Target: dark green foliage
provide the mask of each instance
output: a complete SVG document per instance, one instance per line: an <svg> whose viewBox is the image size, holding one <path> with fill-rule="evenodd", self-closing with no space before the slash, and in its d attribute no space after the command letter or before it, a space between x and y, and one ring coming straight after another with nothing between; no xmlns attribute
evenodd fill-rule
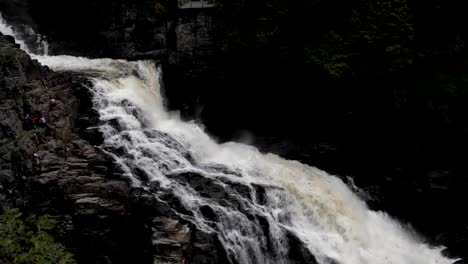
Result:
<svg viewBox="0 0 468 264"><path fill-rule="evenodd" d="M18 52L13 49L11 49L6 52L1 54L0 55L0 65L8 65L14 62L16 58Z"/></svg>
<svg viewBox="0 0 468 264"><path fill-rule="evenodd" d="M71 264L76 263L73 258L72 254L67 251L61 244L55 242L53 238L49 233L54 227L50 219L46 216L39 217L31 216L24 218L18 209L8 209L0 217L0 259L4 259L14 264L48 264L52 263L59 264Z"/></svg>
<svg viewBox="0 0 468 264"><path fill-rule="evenodd" d="M3 66L15 67L14 63L22 60L26 56L28 56L26 54L15 49L8 49L6 52L0 53L0 65Z"/></svg>
<svg viewBox="0 0 468 264"><path fill-rule="evenodd" d="M112 1L112 6L115 8L134 8L142 13L149 15L154 15L157 17L167 15L170 8L169 0L141 0L137 1L123 0L119 0L117 1Z"/></svg>
<svg viewBox="0 0 468 264"><path fill-rule="evenodd" d="M330 0L310 0L299 6L294 6L293 2L283 0L239 1L219 0L216 15L216 30L217 38L224 52L231 58L242 60L248 60L250 64L261 65L264 60L266 68L282 67L285 62L294 62L296 55L301 54L307 76L313 76L317 79L332 78L340 83L344 81L349 85L346 96L352 94L360 98L364 96L374 96L374 100L382 100L389 108L380 110L385 112L412 111L405 114L422 116L426 125L447 126L455 124L465 127L465 109L467 70L468 53L465 46L467 29L461 22L462 17L454 4L443 4L423 3L407 0L362 0L352 1ZM304 85L305 89L328 89L339 84L331 83L319 88L312 82ZM301 20L295 19L298 14L303 15ZM356 109L345 109L351 111Z"/></svg>
<svg viewBox="0 0 468 264"><path fill-rule="evenodd" d="M215 33L223 50L243 57L256 56L256 57L267 56L277 59L286 59L290 52L288 35L289 31L288 22L289 9L288 2L283 0L248 1L244 0L235 1L221 0L216 2L217 6L215 14Z"/></svg>
<svg viewBox="0 0 468 264"><path fill-rule="evenodd" d="M306 62L318 64L331 74L339 77L345 72L356 75L381 75L398 71L412 64L414 60L411 48L411 42L414 38L414 28L412 18L405 0L392 1L380 0L361 0L350 12L350 18L347 25L344 29L338 28L323 33L317 41L310 43L306 48L307 53Z"/></svg>

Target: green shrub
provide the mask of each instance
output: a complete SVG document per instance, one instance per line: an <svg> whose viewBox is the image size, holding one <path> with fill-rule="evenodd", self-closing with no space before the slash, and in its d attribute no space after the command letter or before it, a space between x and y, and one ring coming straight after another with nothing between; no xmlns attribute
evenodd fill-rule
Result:
<svg viewBox="0 0 468 264"><path fill-rule="evenodd" d="M14 50L16 49L9 49L7 52L3 53L0 54L0 65L8 65L14 62L16 58L17 54L18 53Z"/></svg>
<svg viewBox="0 0 468 264"><path fill-rule="evenodd" d="M50 219L46 216L39 217L31 216L24 218L21 212L17 209L8 209L0 217L0 259L4 259L14 264L48 264L52 263L59 264L71 264L76 263L71 253L67 252L64 246L55 242L53 237L49 233L54 226Z"/></svg>

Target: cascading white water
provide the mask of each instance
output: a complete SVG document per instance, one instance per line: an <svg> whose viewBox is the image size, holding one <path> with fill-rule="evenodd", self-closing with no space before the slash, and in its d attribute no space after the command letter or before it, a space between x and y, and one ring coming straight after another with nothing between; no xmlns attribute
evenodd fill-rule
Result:
<svg viewBox="0 0 468 264"><path fill-rule="evenodd" d="M35 54L48 55L49 49L48 43L45 38L45 37L39 34L35 33L33 29L26 25L20 25L22 29L20 33L11 26L6 23L3 17L0 12L0 31L5 35L10 35L15 37L17 44L19 44L20 48L24 50L30 54ZM33 48L24 41L28 37L34 46Z"/></svg>
<svg viewBox="0 0 468 264"><path fill-rule="evenodd" d="M103 122L101 127L105 140L101 147L109 152L121 167L122 171L137 185L156 181L162 189L171 191L191 214L180 214L202 230L217 233L231 260L241 263L290 263L287 252L289 246L288 233L298 237L321 264L335 263L352 264L447 264L455 262L441 255L441 248L430 247L412 232L384 213L371 211L341 180L318 169L295 161L286 160L274 154L262 154L254 147L233 142L218 144L207 135L200 126L192 122L184 122L174 113L167 112L164 107L159 84L159 71L153 63L148 61L129 62L124 60L90 59L67 56L45 56L31 55L42 63L57 71L76 71L89 73L93 81L94 104ZM214 193L206 193L204 188L216 189Z"/></svg>

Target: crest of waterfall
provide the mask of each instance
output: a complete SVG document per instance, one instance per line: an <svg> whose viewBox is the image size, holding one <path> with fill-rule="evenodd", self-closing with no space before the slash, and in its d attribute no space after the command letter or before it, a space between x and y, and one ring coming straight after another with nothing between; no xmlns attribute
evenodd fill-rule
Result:
<svg viewBox="0 0 468 264"><path fill-rule="evenodd" d="M192 222L201 230L212 233L216 233L233 263L259 264L264 263L296 263L290 253L292 248L301 247L311 255L310 262L324 264L334 263L353 264L447 264L455 262L441 255L442 247L431 247L413 232L382 212L371 211L361 199L338 178L316 168L270 154L261 153L255 147L233 142L219 144L210 138L198 124L181 120L176 114L167 111L164 107L159 78L161 71L152 61L132 61L104 59L91 59L68 56L31 55L42 63L57 71L75 71L89 74L93 84L90 88L93 94L94 107L98 110L102 123L100 127L105 139L101 147L113 157L121 172L132 180L133 184L146 187L153 185L154 195L164 200L164 194L171 193L181 204L177 210L180 216ZM2 24L1 31L10 27ZM24 50L29 51L23 42Z"/></svg>

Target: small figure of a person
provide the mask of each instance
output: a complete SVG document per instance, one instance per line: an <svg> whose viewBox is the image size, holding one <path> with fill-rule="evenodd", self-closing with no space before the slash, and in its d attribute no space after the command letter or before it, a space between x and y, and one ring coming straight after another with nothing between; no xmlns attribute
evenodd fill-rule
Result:
<svg viewBox="0 0 468 264"><path fill-rule="evenodd" d="M34 152L33 155L33 163L35 166L39 166L40 164L39 156L38 153Z"/></svg>
<svg viewBox="0 0 468 264"><path fill-rule="evenodd" d="M40 170L40 162L39 155L35 152L34 151L32 158L33 172L36 173L40 172L41 168Z"/></svg>
<svg viewBox="0 0 468 264"><path fill-rule="evenodd" d="M25 129L29 130L30 129L32 128L32 119L30 115L28 114L27 113L24 119L24 125Z"/></svg>
<svg viewBox="0 0 468 264"><path fill-rule="evenodd" d="M43 115L39 120L39 126L42 127L47 127L47 121Z"/></svg>
<svg viewBox="0 0 468 264"><path fill-rule="evenodd" d="M34 129L37 129L37 127L39 124L39 118L35 117L33 117L32 120L32 125Z"/></svg>
<svg viewBox="0 0 468 264"><path fill-rule="evenodd" d="M50 111L54 110L57 104L56 100L53 98L52 97L49 101L49 109Z"/></svg>

